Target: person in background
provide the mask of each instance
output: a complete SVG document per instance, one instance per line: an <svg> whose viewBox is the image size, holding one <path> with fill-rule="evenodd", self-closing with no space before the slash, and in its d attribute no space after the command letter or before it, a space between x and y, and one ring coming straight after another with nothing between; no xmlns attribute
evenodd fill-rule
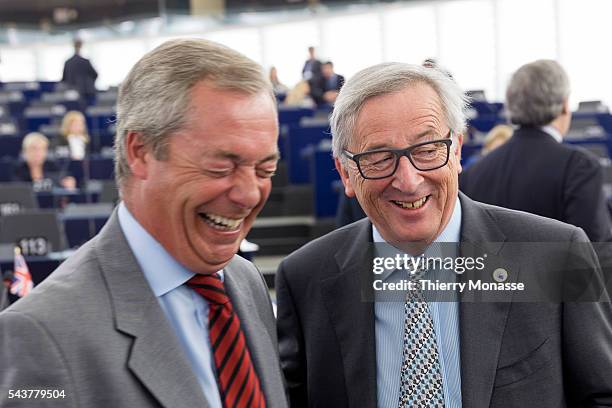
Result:
<svg viewBox="0 0 612 408"><path fill-rule="evenodd" d="M83 43L80 39L73 40L74 51L74 55L65 62L62 75L62 81L79 92L81 99L81 103L84 109L87 105L89 100L95 97L96 91L95 84L98 74L89 60L81 56L80 54Z"/></svg>
<svg viewBox="0 0 612 408"><path fill-rule="evenodd" d="M13 178L15 181L32 182L35 190L50 190L55 184L59 184L62 188L71 189L76 189L76 181L74 177L70 176L63 176L61 171L55 163L47 160L48 153L49 141L47 137L41 133L37 132L31 132L25 136L22 142L22 156L24 160L15 168Z"/></svg>
<svg viewBox="0 0 612 408"><path fill-rule="evenodd" d="M321 62L316 58L315 53L315 46L309 46L308 51L309 57L305 62L302 71L302 78L308 81L320 78L321 74Z"/></svg>
<svg viewBox="0 0 612 408"><path fill-rule="evenodd" d="M321 65L321 77L317 80L311 80L311 96L319 106L324 104L333 105L337 97L339 91L342 87L345 80L344 76L335 73L333 64L330 60Z"/></svg>
<svg viewBox="0 0 612 408"><path fill-rule="evenodd" d="M570 82L566 72L558 62L551 60L539 60L521 66L512 76L506 92L506 107L511 122L518 126L509 141L486 156L465 171L460 177L460 189L470 198L490 204L523 211L559 220L582 228L593 242L608 242L611 238L612 224L603 191L603 170L598 160L585 150L563 143L563 136L570 130L571 112L569 105Z"/></svg>
<svg viewBox="0 0 612 408"><path fill-rule="evenodd" d="M317 106L314 101L310 95L310 86L308 81L302 80L295 85L287 94L285 99L282 104L284 106L294 107L313 108Z"/></svg>
<svg viewBox="0 0 612 408"><path fill-rule="evenodd" d="M70 158L73 160L82 160L85 158L87 151L87 146L90 141L90 139L87 128L85 116L80 111L69 111L63 117L60 130L60 139L57 146L67 146Z"/></svg>
<svg viewBox="0 0 612 408"><path fill-rule="evenodd" d="M513 132L513 127L506 125L497 125L489 131L486 136L483 142L482 155L486 155L495 149L499 147L508 141L511 137Z"/></svg>
<svg viewBox="0 0 612 408"><path fill-rule="evenodd" d="M475 163L481 158L485 156L508 141L512 135L513 129L511 126L502 124L503 125L497 125L488 132L483 141L483 146L479 153L471 156L462 164L464 171L469 167Z"/></svg>
<svg viewBox="0 0 612 408"><path fill-rule="evenodd" d="M273 66L272 66L269 71L269 77L271 84L272 84L275 95L286 95L288 91L289 90L287 86L280 82L278 75L277 68Z"/></svg>

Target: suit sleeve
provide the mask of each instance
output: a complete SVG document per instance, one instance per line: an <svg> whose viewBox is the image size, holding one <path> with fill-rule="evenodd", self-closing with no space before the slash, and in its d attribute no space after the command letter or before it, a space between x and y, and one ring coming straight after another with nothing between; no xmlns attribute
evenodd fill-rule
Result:
<svg viewBox="0 0 612 408"><path fill-rule="evenodd" d="M568 166L564 189L564 204L565 212L563 221L580 227L584 230L591 241L610 241L612 224L603 194L603 173L601 167L597 161L581 151L576 151L572 156Z"/></svg>
<svg viewBox="0 0 612 408"><path fill-rule="evenodd" d="M300 321L297 312L291 290L286 279L283 264L282 262L277 272L275 286L277 294L277 323L280 357L281 365L285 378L288 397L292 408L308 406L307 394L306 367L305 359L304 344Z"/></svg>
<svg viewBox="0 0 612 408"><path fill-rule="evenodd" d="M0 406L8 408L17 407L77 407L77 399L69 369L65 363L60 350L46 329L39 322L24 314L16 312L6 311L0 315ZM52 390L63 391L64 398L41 398L40 393L38 398L10 398L9 390Z"/></svg>
<svg viewBox="0 0 612 408"><path fill-rule="evenodd" d="M563 356L565 376L565 382L569 397L568 406L593 407L612 406L612 382L610 376L612 372L612 302L604 301L565 302L563 306ZM594 271L592 278L600 283L602 279L595 255L591 250L591 257L583 256L584 267ZM577 229L572 240L572 244L587 242L587 238L583 231Z"/></svg>

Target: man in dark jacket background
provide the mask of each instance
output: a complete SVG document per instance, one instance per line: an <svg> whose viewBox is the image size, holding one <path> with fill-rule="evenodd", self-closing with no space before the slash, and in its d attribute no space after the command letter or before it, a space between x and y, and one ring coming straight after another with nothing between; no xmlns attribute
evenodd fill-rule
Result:
<svg viewBox="0 0 612 408"><path fill-rule="evenodd" d="M557 62L550 60L539 60L520 67L512 77L506 93L506 105L510 120L518 127L509 141L463 172L460 178L460 189L472 199L490 204L528 212L566 222L582 228L592 242L609 241L612 226L603 191L603 171L597 159L585 150L562 143L562 137L570 129L571 113L568 102L569 82L566 72Z"/></svg>
<svg viewBox="0 0 612 408"><path fill-rule="evenodd" d="M95 82L98 76L97 72L93 67L90 61L79 54L82 47L82 41L79 39L75 39L73 44L75 52L74 55L65 62L62 77L62 82L66 83L78 91L82 99L86 101L95 95L96 91L95 86Z"/></svg>

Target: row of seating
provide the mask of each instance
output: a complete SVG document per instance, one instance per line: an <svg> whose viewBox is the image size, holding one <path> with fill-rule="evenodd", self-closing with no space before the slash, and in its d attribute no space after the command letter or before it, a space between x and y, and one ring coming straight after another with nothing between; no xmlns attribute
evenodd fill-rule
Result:
<svg viewBox="0 0 612 408"><path fill-rule="evenodd" d="M25 239L25 246L30 242L36 242L32 248L22 248L26 254L43 255L52 252L77 247L95 235L107 219L118 199L118 193L113 182L100 182L90 184L86 189L74 191L59 189L36 193L30 183L0 183L0 243L20 243ZM66 237L62 234L65 229Z"/></svg>
<svg viewBox="0 0 612 408"><path fill-rule="evenodd" d="M48 160L54 162L63 173L75 177L78 185L81 185L89 180L112 180L114 176L114 166L113 157L106 155L95 154L84 160L54 159ZM19 162L18 156L10 155L6 153L13 153L15 146L10 145L4 138L0 137L0 151L6 154L0 160L0 182L20 181L14 179L14 170Z"/></svg>
<svg viewBox="0 0 612 408"><path fill-rule="evenodd" d="M92 140L90 148L92 152L100 152L103 148L112 146L113 138L115 131L115 106L117 95L117 90L100 91L92 99L84 101L76 90L68 88L64 83L58 82L40 81L42 82L26 82L0 83L0 137L5 136L19 137L34 131L40 131L52 140L59 136L61 120L67 111L77 110L85 112L87 125Z"/></svg>

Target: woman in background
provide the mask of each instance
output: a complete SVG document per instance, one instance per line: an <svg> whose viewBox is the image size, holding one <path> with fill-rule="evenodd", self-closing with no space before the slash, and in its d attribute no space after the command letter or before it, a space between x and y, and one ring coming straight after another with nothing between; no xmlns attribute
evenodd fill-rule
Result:
<svg viewBox="0 0 612 408"><path fill-rule="evenodd" d="M272 84L275 95L286 95L289 90L287 86L280 82L278 75L277 68L273 66L272 66L269 71L269 77L271 84Z"/></svg>
<svg viewBox="0 0 612 408"><path fill-rule="evenodd" d="M17 181L32 182L36 190L46 190L51 189L57 180L61 186L68 189L72 189L76 188L76 180L70 176L61 177L59 168L52 162L47 161L49 142L48 138L39 132L32 132L25 136L22 143L22 154L24 161L18 165L14 173L14 179Z"/></svg>
<svg viewBox="0 0 612 408"><path fill-rule="evenodd" d="M513 129L510 125L501 124L497 125L488 132L483 141L483 146L479 153L471 155L462 165L464 170L475 163L482 157L488 154L493 150L507 142L511 137L513 133Z"/></svg>
<svg viewBox="0 0 612 408"><path fill-rule="evenodd" d="M308 108L313 108L317 106L313 100L310 95L310 86L307 80L301 80L295 87L290 90L285 99L282 105L286 106Z"/></svg>
<svg viewBox="0 0 612 408"><path fill-rule="evenodd" d="M61 145L68 146L69 150L69 155L72 160L84 160L86 153L86 147L90 140L87 129L85 117L80 111L70 111L65 114L62 121L60 135L61 133L61 138L59 142L60 147Z"/></svg>

